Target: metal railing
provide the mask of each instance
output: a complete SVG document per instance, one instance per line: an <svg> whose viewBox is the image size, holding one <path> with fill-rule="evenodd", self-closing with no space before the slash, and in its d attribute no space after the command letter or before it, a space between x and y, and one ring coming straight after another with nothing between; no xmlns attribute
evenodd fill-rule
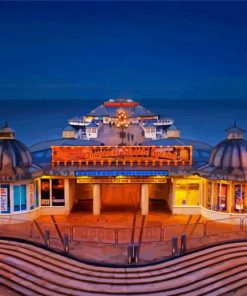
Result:
<svg viewBox="0 0 247 296"><path fill-rule="evenodd" d="M54 219L53 223L47 222L31 221L16 219L0 217L0 237L10 237L19 238L41 243L55 249L64 250L62 251L71 249L75 251L77 247L87 243L109 244L117 246L126 245L130 242L133 231L133 227L117 228L94 227L86 226L75 226L67 224L57 223ZM214 238L218 241L225 241L232 238L235 235L237 239L240 235L245 236L247 231L247 217L240 218L231 218L215 220L208 220L204 222L189 224L181 224L160 226L144 227L134 227L134 242L145 243L158 243L171 244L173 237L179 237L186 236L188 243L188 248L199 246L203 239ZM143 231L141 237L141 241L139 241L141 229Z"/></svg>

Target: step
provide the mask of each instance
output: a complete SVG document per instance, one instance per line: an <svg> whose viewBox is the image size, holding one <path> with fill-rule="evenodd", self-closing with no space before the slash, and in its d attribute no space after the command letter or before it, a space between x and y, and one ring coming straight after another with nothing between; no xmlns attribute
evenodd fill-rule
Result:
<svg viewBox="0 0 247 296"><path fill-rule="evenodd" d="M52 268L50 265L51 261L44 262L42 257L34 261L37 265L46 269L47 270L51 270L61 275L65 275L68 277L87 281L88 282L94 282L96 277L100 277L101 281L107 283L112 282L112 279L114 279L114 283L118 284L122 283L121 279L118 275L113 273L109 274L107 278L101 276L101 274L92 272L88 274L78 274L74 272L71 272L62 266L58 267L52 265ZM173 269L173 268L165 272L159 271L159 273L156 277L152 274L150 274L149 278L143 278L143 273L137 273L134 279L128 275L128 280L129 284L134 284L140 282L140 277L144 284L152 281L165 280L175 277L179 276L185 272L184 268L177 269ZM199 268L203 268L205 264L208 267L209 264L215 264L219 261L220 263L223 255L225 260L234 256L237 257L241 255L241 254L245 255L246 251L239 250L239 252L235 254L221 254L221 257L218 257L218 260L215 260L215 258L209 259L205 262L193 262L193 264L190 264L190 268L186 268L186 273L193 272ZM19 258L32 264L34 263L32 254L24 254L19 251L18 253L14 250L10 250L10 248L7 250L2 247L2 249L0 249L0 253L4 254L4 255L8 254ZM126 280L126 276L124 273L122 280ZM91 276L94 279L90 279ZM115 280L118 279L118 281Z"/></svg>
<svg viewBox="0 0 247 296"><path fill-rule="evenodd" d="M118 293L119 290L119 286L116 286L114 290L112 288L111 291L113 292ZM72 283L72 288L76 286L77 286L75 282L70 280L71 285ZM97 292L99 292L99 293L104 291L109 291L109 287L107 287L107 290L104 289ZM173 281L172 284L173 285L169 288L173 288L174 284L177 286L176 281ZM169 287L169 285L163 281L162 282L164 284L165 284L167 290ZM96 288L96 290L98 286L102 286L102 285L99 281L99 285L97 285L94 289ZM51 275L56 281L56 276L52 274ZM14 261L14 263L18 265L19 262ZM145 289L144 291L139 291L142 292L149 292ZM228 265L225 267L229 266L229 262L228 260ZM235 259L233 263L234 265L235 263ZM46 278L47 276L47 271L46 273ZM59 277L57 279L59 282ZM179 277L178 280L180 280ZM122 289L122 288L120 289L121 291ZM143 288L143 283L142 286ZM246 262L245 263L246 265ZM85 286L85 283L84 284Z"/></svg>
<svg viewBox="0 0 247 296"><path fill-rule="evenodd" d="M0 249L2 253L1 260L1 264L2 278L6 277L7 272L10 271L9 276L11 280L25 287L30 285L30 282L35 282L40 289L35 292L43 294L44 278L48 277L50 282L46 281L46 287L50 288L50 295L59 291L60 295L64 295L71 293L71 289L74 288L71 295L79 295L83 291L90 294L90 292L100 294L104 293L115 294L123 293L130 294L139 291L139 293L157 293L166 292L170 288L169 295L179 295L175 293L190 293L194 289L206 292L215 287L222 288L220 283L233 274L235 280L240 279L237 275L245 273L246 260L246 247L242 243L230 244L226 250L224 249L225 245L221 245L222 251L219 246L208 249L208 253L204 252L204 258L208 260L204 262L199 261L199 256L195 257L191 260L192 254L181 257L190 261L190 267L183 267L186 262L182 262L182 269L179 262L170 267L170 275L161 274L160 270L169 269L166 266L161 269L159 263L152 266L159 269L159 275L151 274L149 279L143 278L143 273L137 268L132 268L132 273L136 271L136 276L138 280L132 278L125 274L125 279L119 280L119 273L113 273L118 269L113 267L113 271L107 273L114 279L110 282L101 276L98 279L94 272L88 276L96 276L92 284L86 284L84 278L82 287L81 274L78 279L74 278L75 274L69 272L71 277L64 282L64 277L66 268L62 266L64 257L41 249L43 254L38 254L39 248L27 245L19 243L9 245L8 251L8 244L0 242ZM55 273L51 271L46 271L54 254L56 258L55 261L60 262L61 266L55 268ZM73 268L68 262L75 261L65 257L66 266ZM217 259L215 259L214 248L217 249ZM180 283L183 278L183 284L180 288L178 285ZM36 258L34 262L33 258L31 253L35 254ZM25 271L18 269L21 264ZM45 263L43 259L48 255L48 259ZM79 268L80 262L76 267L83 271L83 267ZM213 273L210 264L214 266ZM34 266L35 261L39 267ZM203 253L200 250L197 255ZM63 283L63 287L57 283ZM234 250L233 252L229 254L230 250ZM24 255L23 252L29 252ZM238 273L234 275L237 269ZM19 282L16 278L19 277ZM213 283L216 279L218 281Z"/></svg>
<svg viewBox="0 0 247 296"><path fill-rule="evenodd" d="M32 250L38 254L41 253L45 254L47 257L51 258L51 253L52 255L52 260L57 260L59 266L62 261L64 265L68 262L69 266L73 267L74 270L78 266L78 273L82 266L87 272L92 271L95 273L97 270L101 272L108 273L116 272L123 273L127 272L133 274L140 271L140 272L147 273L150 277L150 270L154 275L156 271L160 275L160 270L170 266L174 269L176 265L181 266L181 263L187 263L188 259L192 262L192 258L198 258L202 259L202 255L207 254L207 256L214 256L218 248L218 252L221 252L225 250L230 249L236 248L243 245L243 244L243 243L239 243L241 245L232 244L230 246L226 245L214 247L207 250L200 251L193 254L187 255L183 257L177 258L170 261L145 267L125 268L103 267L99 267L83 263L78 262L62 256L36 247L31 245L26 245L28 250ZM23 247L23 244L18 245ZM244 243L245 247L247 243Z"/></svg>

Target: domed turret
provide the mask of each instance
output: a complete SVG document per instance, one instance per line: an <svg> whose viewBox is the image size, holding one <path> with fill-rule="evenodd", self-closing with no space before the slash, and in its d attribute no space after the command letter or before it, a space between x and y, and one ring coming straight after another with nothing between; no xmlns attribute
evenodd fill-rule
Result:
<svg viewBox="0 0 247 296"><path fill-rule="evenodd" d="M233 168L237 169L240 168L247 168L247 142L243 139L244 131L236 126L236 121L233 127L227 129L227 138L216 145L212 151L211 155L209 159L209 164L216 167L220 167L228 169Z"/></svg>
<svg viewBox="0 0 247 296"><path fill-rule="evenodd" d="M234 126L226 130L227 134L227 138L216 145L212 151L209 159L209 163L198 170L203 174L206 173L209 177L217 178L237 180L247 180L247 141L243 139L244 134L244 130L240 129L234 122Z"/></svg>
<svg viewBox="0 0 247 296"><path fill-rule="evenodd" d="M244 130L240 128L236 125L236 121L235 121L233 126L227 129L226 128L227 135L227 139L242 139L244 135Z"/></svg>
<svg viewBox="0 0 247 296"><path fill-rule="evenodd" d="M9 127L8 128L8 124L6 121L5 124L1 130L0 128L0 139L14 139L15 131Z"/></svg>
<svg viewBox="0 0 247 296"><path fill-rule="evenodd" d="M7 177L3 179L18 179L29 178L32 173L40 169L32 164L32 159L31 154L29 150L23 143L19 141L14 138L14 131L6 124L0 131L0 178Z"/></svg>
<svg viewBox="0 0 247 296"><path fill-rule="evenodd" d="M215 146L210 156L209 160L209 164L216 167L229 168L243 168L247 169L247 142L243 139L228 139L221 142Z"/></svg>

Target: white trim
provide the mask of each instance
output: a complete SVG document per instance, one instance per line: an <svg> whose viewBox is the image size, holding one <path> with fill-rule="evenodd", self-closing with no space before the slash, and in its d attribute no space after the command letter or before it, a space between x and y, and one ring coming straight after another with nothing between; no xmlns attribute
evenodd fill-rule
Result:
<svg viewBox="0 0 247 296"><path fill-rule="evenodd" d="M30 210L26 211L28 210L15 212L0 214L0 218L1 220L1 216L5 216L16 215L27 214L35 211L41 208L42 207L37 207L37 208Z"/></svg>
<svg viewBox="0 0 247 296"><path fill-rule="evenodd" d="M200 206L190 206L188 205L184 206L180 205L182 206L173 206L173 208L200 208L200 209L204 207Z"/></svg>

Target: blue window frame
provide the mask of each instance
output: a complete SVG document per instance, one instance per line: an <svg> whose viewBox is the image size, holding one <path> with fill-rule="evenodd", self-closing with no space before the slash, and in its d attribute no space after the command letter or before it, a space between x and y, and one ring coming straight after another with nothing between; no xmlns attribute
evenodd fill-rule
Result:
<svg viewBox="0 0 247 296"><path fill-rule="evenodd" d="M27 209L27 205L26 190L26 185L15 185L13 186L14 196L14 211L18 211L25 210Z"/></svg>
<svg viewBox="0 0 247 296"><path fill-rule="evenodd" d="M27 209L27 205L26 190L26 185L21 185L20 188L20 194L21 206L21 210L25 210Z"/></svg>
<svg viewBox="0 0 247 296"><path fill-rule="evenodd" d="M14 196L14 211L20 211L20 186L16 186L16 184L13 188Z"/></svg>

